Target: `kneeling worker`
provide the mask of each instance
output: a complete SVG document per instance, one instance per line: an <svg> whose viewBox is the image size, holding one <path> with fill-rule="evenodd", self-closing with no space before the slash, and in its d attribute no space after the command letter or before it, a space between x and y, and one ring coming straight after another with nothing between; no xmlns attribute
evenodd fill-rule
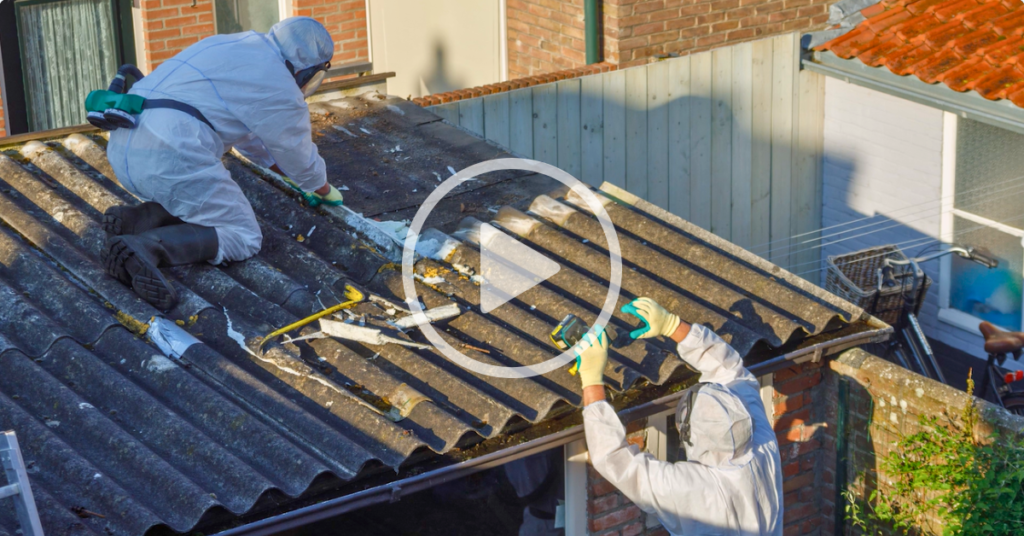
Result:
<svg viewBox="0 0 1024 536"><path fill-rule="evenodd" d="M147 99L135 127L111 131L107 152L109 162L123 187L145 202L136 207L114 206L104 214L104 228L113 236L101 254L107 272L131 288L144 299L163 311L174 307L178 295L159 267L204 262L242 261L258 253L263 238L252 207L220 159L233 146L290 177L311 201L336 205L342 203L341 193L327 182L325 164L311 138L311 120L305 98L316 90L328 70L334 51L333 39L321 23L309 17L292 17L273 26L267 34L252 31L203 39L171 58L136 83L129 93Z"/></svg>
<svg viewBox="0 0 1024 536"><path fill-rule="evenodd" d="M625 431L613 408L605 400L603 377L608 355L608 336L589 334L576 346L583 389L584 425L590 460L596 470L642 510L655 516L670 533L678 535L781 535L783 530L782 477L778 445L760 397L758 381L743 365L740 355L712 331L700 325L688 325L649 298L640 298L630 303L647 326L633 332L634 339L661 336L672 338L683 361L700 373L699 383L683 395L676 410L676 422L687 461L672 463L660 461L626 442Z"/></svg>

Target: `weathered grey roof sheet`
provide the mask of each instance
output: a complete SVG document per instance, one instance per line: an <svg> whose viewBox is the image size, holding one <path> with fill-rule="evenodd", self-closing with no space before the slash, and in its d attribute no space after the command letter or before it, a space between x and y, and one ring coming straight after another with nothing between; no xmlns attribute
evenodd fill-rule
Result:
<svg viewBox="0 0 1024 536"><path fill-rule="evenodd" d="M563 369L532 379L497 379L462 370L437 352L393 345L377 347L326 339L271 345L262 356L249 351L258 336L338 302L346 278L401 304L401 273L381 248L348 227L338 213L304 207L295 194L228 155L224 161L256 211L264 234L263 249L255 258L228 266L195 265L170 269L182 301L176 309L163 316L103 272L97 257L106 237L98 222L110 205L137 202L118 185L105 158L102 137L89 133L5 147L0 157L0 426L18 432L47 534L102 534L135 536L160 527L180 532L200 528L383 468L397 468L417 453L443 453L572 410L581 397L578 381ZM602 229L573 194L559 195L546 177L507 171L463 184L435 210L430 235L452 246L418 262L416 270L445 281L417 287L427 307L457 302L466 312L441 326L444 337L479 361L507 365L536 363L555 355L546 334L569 311L593 321L603 299L609 271ZM780 353L810 339L829 338L863 320L861 311L692 226L608 186L605 206L620 236L624 267L622 303L636 295L651 295L688 320L712 326L750 359ZM315 136L334 184L347 185L346 204L361 212L386 219L410 216L441 179L471 164L508 154L399 99L354 98L313 106ZM469 277L479 266L476 226L486 220L561 264L560 273L486 316L479 312L479 288ZM617 390L666 381L682 363L661 343L638 343L613 353L608 375ZM178 359L165 356L146 336L154 319L165 316L199 340ZM1 507L0 535L17 527L9 508ZM613 322L624 328L635 322L619 312ZM359 311L380 314L383 308L367 303Z"/></svg>

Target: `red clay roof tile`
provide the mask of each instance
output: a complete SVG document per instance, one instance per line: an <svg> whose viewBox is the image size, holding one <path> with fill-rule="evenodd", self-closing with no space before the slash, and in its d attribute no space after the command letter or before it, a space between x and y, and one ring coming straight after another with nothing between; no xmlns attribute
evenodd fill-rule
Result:
<svg viewBox="0 0 1024 536"><path fill-rule="evenodd" d="M971 88L986 98L992 100L1001 99L1024 83L1024 75L1016 65L1006 65L972 82Z"/></svg>
<svg viewBox="0 0 1024 536"><path fill-rule="evenodd" d="M945 4L936 6L932 13L941 21L948 21L961 14L969 11L978 7L979 3L975 0L962 0L949 4Z"/></svg>
<svg viewBox="0 0 1024 536"><path fill-rule="evenodd" d="M850 32L816 48L829 51L842 58L856 58L869 66L884 66L897 75L912 75L927 83L942 83L957 91L974 91L989 100L1008 99L1016 105L1024 107L1024 3L1020 0L885 0L862 11L866 19Z"/></svg>

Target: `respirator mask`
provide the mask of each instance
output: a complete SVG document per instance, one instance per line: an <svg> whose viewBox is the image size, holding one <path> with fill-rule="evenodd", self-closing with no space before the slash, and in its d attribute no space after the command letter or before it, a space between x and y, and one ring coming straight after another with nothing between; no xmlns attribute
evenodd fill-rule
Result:
<svg viewBox="0 0 1024 536"><path fill-rule="evenodd" d="M302 93L305 99L314 94L325 78L328 70L331 66L329 61L296 72L290 61L286 61L286 65L292 74Z"/></svg>

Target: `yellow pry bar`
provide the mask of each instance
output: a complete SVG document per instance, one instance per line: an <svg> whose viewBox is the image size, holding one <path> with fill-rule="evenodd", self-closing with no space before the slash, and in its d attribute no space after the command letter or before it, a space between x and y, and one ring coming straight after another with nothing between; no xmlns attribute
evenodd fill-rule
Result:
<svg viewBox="0 0 1024 536"><path fill-rule="evenodd" d="M278 336L288 332L305 326L319 319L337 312L341 310L350 308L365 300L364 294L349 284L345 286L344 296L348 301L339 304L325 309L319 312L272 332L263 338L257 350L260 350L265 343Z"/></svg>

